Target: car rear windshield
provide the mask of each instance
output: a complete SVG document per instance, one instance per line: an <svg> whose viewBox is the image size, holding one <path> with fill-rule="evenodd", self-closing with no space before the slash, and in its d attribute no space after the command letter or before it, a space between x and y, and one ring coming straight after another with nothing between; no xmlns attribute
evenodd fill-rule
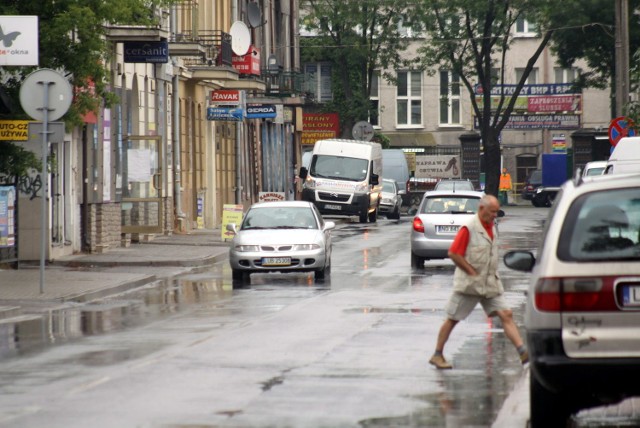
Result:
<svg viewBox="0 0 640 428"><path fill-rule="evenodd" d="M593 261L636 260L640 259L640 188L602 191L586 194L576 199L569 210L563 224L558 249L558 258L567 261Z"/></svg>
<svg viewBox="0 0 640 428"><path fill-rule="evenodd" d="M421 207L421 213L473 213L477 212L480 199L476 197L458 197L443 196L439 197L427 197Z"/></svg>

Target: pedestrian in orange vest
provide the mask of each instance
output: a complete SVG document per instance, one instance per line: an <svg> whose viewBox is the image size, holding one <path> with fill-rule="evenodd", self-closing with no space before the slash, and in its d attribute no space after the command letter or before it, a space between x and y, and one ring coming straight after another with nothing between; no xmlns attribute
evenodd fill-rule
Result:
<svg viewBox="0 0 640 428"><path fill-rule="evenodd" d="M502 173L500 176L499 186L499 190L500 202L503 206L508 204L508 194L512 188L512 184L511 177L506 168L503 168Z"/></svg>

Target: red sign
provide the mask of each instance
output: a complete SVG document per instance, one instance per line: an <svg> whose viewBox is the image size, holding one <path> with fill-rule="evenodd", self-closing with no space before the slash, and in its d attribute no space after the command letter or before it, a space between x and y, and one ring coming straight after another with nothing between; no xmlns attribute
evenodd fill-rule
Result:
<svg viewBox="0 0 640 428"><path fill-rule="evenodd" d="M570 95L535 96L529 96L527 100L527 110L530 112L565 112L563 111L572 112L581 111L581 95Z"/></svg>
<svg viewBox="0 0 640 428"><path fill-rule="evenodd" d="M213 105L240 105L240 92L237 90L213 90L210 94L210 103Z"/></svg>
<svg viewBox="0 0 640 428"><path fill-rule="evenodd" d="M338 113L303 113L303 121L302 144L315 144L315 142L321 139L336 138L339 134L339 117Z"/></svg>
<svg viewBox="0 0 640 428"><path fill-rule="evenodd" d="M247 75L255 75L259 76L261 74L260 69L260 53L259 49L251 45L247 54L240 56L232 55L232 65L240 74Z"/></svg>
<svg viewBox="0 0 640 428"><path fill-rule="evenodd" d="M631 136L635 136L634 124L631 120L625 117L619 117L612 120L609 127L609 139L612 146L616 146L620 139L624 137Z"/></svg>

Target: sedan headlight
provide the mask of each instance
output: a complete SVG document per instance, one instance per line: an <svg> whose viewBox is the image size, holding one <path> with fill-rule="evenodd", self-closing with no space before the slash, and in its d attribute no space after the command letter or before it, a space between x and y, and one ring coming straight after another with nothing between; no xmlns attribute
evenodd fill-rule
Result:
<svg viewBox="0 0 640 428"><path fill-rule="evenodd" d="M292 251L301 251L316 250L321 248L318 244L294 244L292 247Z"/></svg>
<svg viewBox="0 0 640 428"><path fill-rule="evenodd" d="M394 203L392 199L387 198L383 198L381 202L383 203L381 204L389 205L393 205Z"/></svg>
<svg viewBox="0 0 640 428"><path fill-rule="evenodd" d="M260 250L260 246L258 245L238 245L234 247L237 252L256 252Z"/></svg>

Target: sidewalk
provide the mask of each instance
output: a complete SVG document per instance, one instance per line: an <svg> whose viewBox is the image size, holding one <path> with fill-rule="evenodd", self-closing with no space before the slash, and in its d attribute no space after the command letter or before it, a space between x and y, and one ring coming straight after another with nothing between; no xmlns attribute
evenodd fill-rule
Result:
<svg viewBox="0 0 640 428"><path fill-rule="evenodd" d="M115 248L101 254L81 254L66 256L52 262L45 267L42 293L39 262L21 263L19 269L0 269L0 321L22 315L24 306L39 307L55 306L67 302L83 302L119 293L151 282L173 273L187 270L191 268L210 265L227 257L229 241L223 241L219 229L195 230L189 234L174 234L170 236L157 236L151 241L133 244L129 247Z"/></svg>

